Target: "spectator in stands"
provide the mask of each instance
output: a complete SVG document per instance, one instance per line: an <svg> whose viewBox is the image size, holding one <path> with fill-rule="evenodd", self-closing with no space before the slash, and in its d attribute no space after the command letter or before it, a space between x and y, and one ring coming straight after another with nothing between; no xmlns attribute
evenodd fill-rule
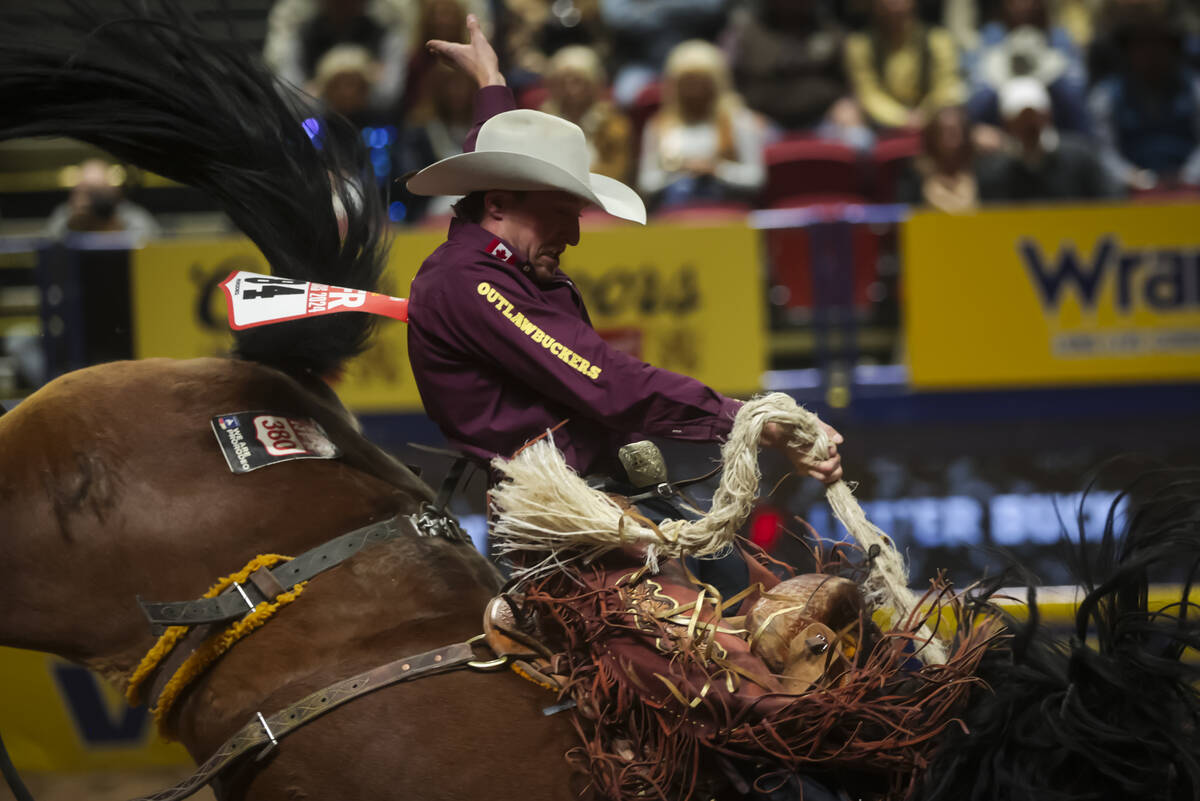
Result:
<svg viewBox="0 0 1200 801"><path fill-rule="evenodd" d="M726 24L726 0L601 0L602 18L610 33L616 70L613 83L613 97L623 107L631 106L641 90L658 78L668 55L676 46L689 39L714 40Z"/></svg>
<svg viewBox="0 0 1200 801"><path fill-rule="evenodd" d="M984 201L1028 202L1107 198L1118 194L1115 185L1110 181L1090 140L1070 132L1060 132L1053 126L1050 94L1045 86L1034 77L1023 76L1012 79L999 90L999 105L1008 135L1005 148L982 159L979 165L980 195Z"/></svg>
<svg viewBox="0 0 1200 801"><path fill-rule="evenodd" d="M468 40L466 21L468 13L474 13L486 31L490 14L481 13L481 7L486 7L486 0L416 0L415 6L418 11L412 56L408 62L401 105L400 116L407 117L421 99L426 76L439 62L438 57L424 46L425 41L436 40L464 43Z"/></svg>
<svg viewBox="0 0 1200 801"><path fill-rule="evenodd" d="M716 46L698 39L680 44L670 53L665 70L663 106L648 122L643 135L638 174L639 189L660 207L697 202L717 202L753 199L765 181L763 125L759 117L744 106L742 99L732 88L726 57Z"/></svg>
<svg viewBox="0 0 1200 801"><path fill-rule="evenodd" d="M1000 124L997 102L997 90L1012 78L1027 75L1037 78L1047 87L1051 97L1056 128L1088 134L1090 127L1086 106L1087 79L1082 53L1065 28L1050 25L1046 0L1002 0L999 18L986 24L980 31L981 45L978 49L967 53L964 60L970 86L968 109L973 120L991 125Z"/></svg>
<svg viewBox="0 0 1200 801"><path fill-rule="evenodd" d="M509 84L519 89L532 83L545 74L549 66L549 58L561 48L572 45L584 45L592 48L603 62L608 56L607 33L601 15L600 0L504 0L504 43L508 62L506 72Z"/></svg>
<svg viewBox="0 0 1200 801"><path fill-rule="evenodd" d="M749 107L763 115L777 128L770 138L779 138L784 132L804 131L866 149L874 139L857 104L850 95L845 76L843 54L844 30L832 16L824 0L752 0L749 4L735 10L725 40L736 86Z"/></svg>
<svg viewBox="0 0 1200 801"><path fill-rule="evenodd" d="M999 5L994 1L986 3L977 0L944 0L941 4L941 22L952 34L962 53L968 53L977 49L980 45L981 12L986 13L987 9L980 6ZM1094 36L1094 19L1097 7L1103 0L1050 0L1051 24L1066 31L1077 48L1087 47Z"/></svg>
<svg viewBox="0 0 1200 801"><path fill-rule="evenodd" d="M958 73L958 53L950 34L942 28L925 26L917 17L913 0L873 0L871 28L866 32L851 34L846 41L846 70L856 97L872 123L883 128L920 128L939 107L962 103L966 91Z"/></svg>
<svg viewBox="0 0 1200 801"><path fill-rule="evenodd" d="M146 209L125 199L123 189L126 174L123 166L110 164L99 159L89 159L78 167L78 177L71 190L67 200L52 212L44 227L44 237L61 240L72 232L125 232L139 240L161 236L162 229L154 218Z"/></svg>
<svg viewBox="0 0 1200 801"><path fill-rule="evenodd" d="M1139 190L1170 186L1177 182L1200 186L1200 76L1183 65L1182 34L1172 18L1163 13L1146 15L1125 25L1120 39L1124 46L1121 71L1097 85L1091 96L1091 104L1104 162L1114 180L1127 187Z"/></svg>
<svg viewBox="0 0 1200 801"><path fill-rule="evenodd" d="M378 110L389 110L397 100L404 85L405 73L415 21L411 0L278 0L268 14L268 30L264 45L264 61L283 79L316 95L312 81L323 56L338 45L356 45L365 49L373 60L370 106Z"/></svg>
<svg viewBox="0 0 1200 801"><path fill-rule="evenodd" d="M962 213L972 211L978 207L979 191L975 165L975 157L968 116L963 106L952 106L938 110L922 131L921 138L922 150L901 175L897 189L897 197L900 202L924 206L950 213Z"/></svg>
<svg viewBox="0 0 1200 801"><path fill-rule="evenodd" d="M1129 26L1143 19L1165 15L1172 19L1174 28L1182 38L1183 61L1194 71L1200 71L1200 5L1193 0L1103 0L1096 22L1096 35L1089 48L1087 56L1089 79L1094 86L1121 70L1124 61L1125 33Z"/></svg>
<svg viewBox="0 0 1200 801"><path fill-rule="evenodd" d="M375 75L375 65L369 52L365 48L355 45L339 45L327 51L318 63L311 85L314 93L328 111L345 116L359 128L370 125L383 124L387 121L385 116L371 107L371 93Z"/></svg>
<svg viewBox="0 0 1200 801"><path fill-rule="evenodd" d="M629 119L606 97L606 76L596 51L584 45L569 45L557 51L551 59L546 77L550 95L540 110L568 120L579 126L586 134L591 155L591 171L625 182L629 180L633 153L632 130Z"/></svg>
<svg viewBox="0 0 1200 801"><path fill-rule="evenodd" d="M813 129L822 122L835 102L848 95L842 59L843 29L830 17L822 0L754 0L735 11L731 19L727 44L735 85L749 106L788 131Z"/></svg>
<svg viewBox="0 0 1200 801"><path fill-rule="evenodd" d="M463 143L473 124L473 106L477 86L466 73L439 62L427 74L419 95L400 138L399 152L396 156L400 174L406 174L462 152ZM412 222L422 217L448 214L455 198L443 197L428 198L409 194L401 182L396 186L397 197L406 207L405 220Z"/></svg>

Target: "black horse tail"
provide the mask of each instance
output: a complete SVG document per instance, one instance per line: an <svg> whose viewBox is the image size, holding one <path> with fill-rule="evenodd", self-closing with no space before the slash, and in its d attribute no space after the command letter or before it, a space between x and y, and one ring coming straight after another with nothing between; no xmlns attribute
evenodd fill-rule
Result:
<svg viewBox="0 0 1200 801"><path fill-rule="evenodd" d="M168 0L125 0L116 13L102 13L85 0L69 0L56 11L9 10L0 12L0 139L65 135L96 145L114 157L209 193L260 249L277 275L369 290L377 290L386 261L386 219L365 149L353 125L338 116L319 116L297 89L281 83L241 43L217 40L204 34L195 21ZM338 314L238 332L236 354L293 372L334 373L345 360L365 349L374 317L364 314Z"/></svg>
<svg viewBox="0 0 1200 801"><path fill-rule="evenodd" d="M1036 594L1030 590L1028 620L1006 619L1013 639L987 656L977 675L990 686L974 694L963 720L969 732L952 735L933 759L915 796L923 801L994 801L1036 798L1040 801L1144 799L1200 799L1200 662L1200 605L1188 599L1200 565L1200 471L1155 471L1142 478L1108 513L1102 539L1087 552L1081 527L1076 568L1085 596L1078 606L1072 631L1065 640L1052 637L1036 616ZM1179 599L1163 607L1150 605L1151 581L1183 587ZM1125 518L1124 535L1116 534L1121 516Z"/></svg>

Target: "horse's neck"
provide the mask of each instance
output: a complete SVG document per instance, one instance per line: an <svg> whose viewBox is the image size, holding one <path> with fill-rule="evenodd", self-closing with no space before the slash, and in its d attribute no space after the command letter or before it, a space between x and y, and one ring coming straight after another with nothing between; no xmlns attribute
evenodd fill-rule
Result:
<svg viewBox="0 0 1200 801"><path fill-rule="evenodd" d="M259 553L295 554L372 521L416 510L429 493L412 475L360 437L349 420L281 374L253 364L213 359L184 362L157 360L103 365L57 379L0 419L0 610L0 644L54 652L114 675L131 668L152 640L135 599L182 600L199 596L219 577L236 571ZM208 424L212 416L259 408L317 419L345 454L337 461L294 461L235 476L226 468Z"/></svg>
<svg viewBox="0 0 1200 801"><path fill-rule="evenodd" d="M171 724L197 760L202 760L259 711L272 714L310 692L391 661L466 639L482 631L482 613L487 601L498 591L502 579L492 566L469 546L441 539L409 537L369 547L344 564L308 583L296 601L281 609L275 617L229 651L183 698Z"/></svg>

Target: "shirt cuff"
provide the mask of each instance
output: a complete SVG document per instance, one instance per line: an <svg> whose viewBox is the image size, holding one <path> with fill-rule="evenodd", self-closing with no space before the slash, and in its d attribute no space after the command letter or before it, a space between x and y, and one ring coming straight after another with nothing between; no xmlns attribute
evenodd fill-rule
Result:
<svg viewBox="0 0 1200 801"><path fill-rule="evenodd" d="M476 95L474 106L475 117L473 126L464 143L464 152L474 152L478 132L483 123L497 114L517 108L515 98L510 88L505 85L488 85L480 88Z"/></svg>
<svg viewBox="0 0 1200 801"><path fill-rule="evenodd" d="M714 429L714 435L724 438L729 434L732 428L734 419L745 402L722 396L720 408L717 414L717 423Z"/></svg>

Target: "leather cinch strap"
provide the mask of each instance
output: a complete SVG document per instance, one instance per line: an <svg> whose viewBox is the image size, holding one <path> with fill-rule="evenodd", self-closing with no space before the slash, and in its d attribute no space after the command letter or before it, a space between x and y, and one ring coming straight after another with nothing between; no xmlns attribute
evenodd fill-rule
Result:
<svg viewBox="0 0 1200 801"><path fill-rule="evenodd" d="M403 515L363 527L340 536L302 554L268 571L269 580L236 585L236 592L227 592L216 597L177 602L139 602L155 633L160 634L165 626L192 626L208 623L218 623L242 617L262 602L272 600L275 595L311 578L356 554L368 545L386 542L401 536L418 536L421 532L410 516ZM273 589L271 579L280 588L270 595L260 585Z"/></svg>
<svg viewBox="0 0 1200 801"><path fill-rule="evenodd" d="M396 683L462 668L476 659L471 644L463 642L429 651L389 663L359 674L312 693L289 706L267 717L261 714L237 732L188 778L174 786L133 801L180 801L187 798L212 781L223 771L254 749L262 747L255 758L260 759L267 755L282 738L304 724L347 702L365 694Z"/></svg>

